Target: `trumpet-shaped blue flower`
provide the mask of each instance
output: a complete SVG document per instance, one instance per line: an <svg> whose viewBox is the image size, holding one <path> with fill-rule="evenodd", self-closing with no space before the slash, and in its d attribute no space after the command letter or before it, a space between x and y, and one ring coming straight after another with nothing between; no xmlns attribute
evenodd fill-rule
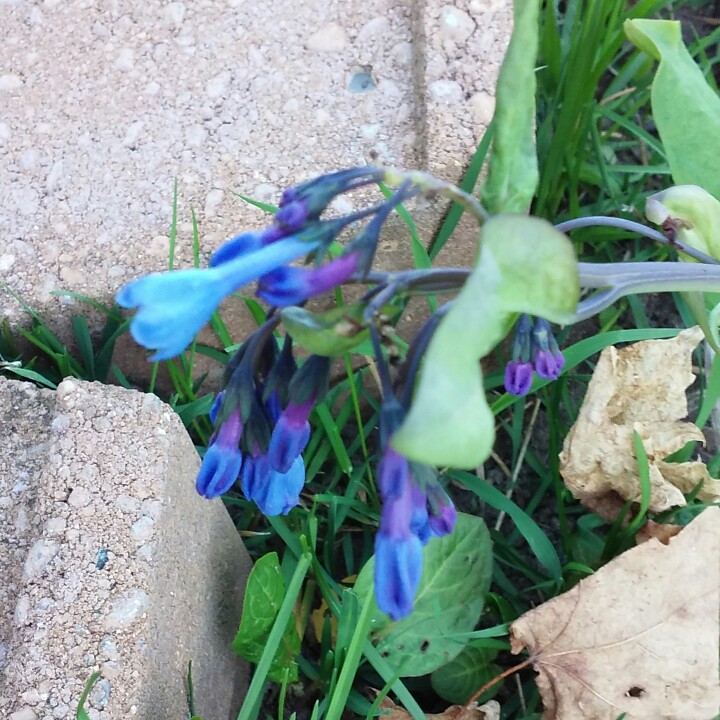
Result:
<svg viewBox="0 0 720 720"><path fill-rule="evenodd" d="M266 455L256 455L247 458L242 476L242 487L246 498L254 501L265 516L274 516L287 513L299 503L299 497L305 482L305 468L303 458L299 455L286 473L280 473L271 469Z"/></svg>
<svg viewBox="0 0 720 720"><path fill-rule="evenodd" d="M310 426L308 418L314 404L314 397L302 403L298 404L292 401L288 405L281 413L272 432L268 452L268 457L271 468L278 472L284 473L289 471L296 459L304 451L310 436Z"/></svg>
<svg viewBox="0 0 720 720"><path fill-rule="evenodd" d="M217 497L228 491L237 480L242 466L243 458L239 446L242 428L239 410L235 409L215 434L203 459L201 467L196 480L196 488L199 494L209 499Z"/></svg>
<svg viewBox="0 0 720 720"><path fill-rule="evenodd" d="M280 307L299 304L310 298L324 293L347 281L357 270L359 257L359 253L348 253L317 268L282 267L262 277L260 281L257 293L262 299L272 305Z"/></svg>
<svg viewBox="0 0 720 720"><path fill-rule="evenodd" d="M317 247L317 243L288 237L209 269L193 269L148 275L125 285L116 296L117 303L122 307L139 309L130 326L132 336L141 346L157 349L151 360L164 360L179 354L189 345L196 334L208 321L222 299L246 284L306 254Z"/></svg>
<svg viewBox="0 0 720 720"><path fill-rule="evenodd" d="M380 610L386 613L394 620L399 620L411 613L421 577L423 555L421 539L412 532L413 502L411 488L408 483L399 497L383 503L380 528L375 541L375 559L374 576L376 601Z"/></svg>

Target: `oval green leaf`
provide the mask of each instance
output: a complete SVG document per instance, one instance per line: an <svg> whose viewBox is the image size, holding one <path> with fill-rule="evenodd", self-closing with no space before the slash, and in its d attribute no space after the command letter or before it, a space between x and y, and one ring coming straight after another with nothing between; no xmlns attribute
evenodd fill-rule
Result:
<svg viewBox="0 0 720 720"><path fill-rule="evenodd" d="M698 184L720 200L720 175L717 171L717 159L720 155L720 99L706 81L701 70L683 44L680 21L636 19L626 21L624 26L627 37L638 47L660 62L652 83L651 100L653 118L664 147L675 184Z"/></svg>
<svg viewBox="0 0 720 720"><path fill-rule="evenodd" d="M294 341L312 353L323 356L337 356L349 351L358 346L369 337L369 329L361 327L358 321L360 314L356 306L341 306L322 313L316 313L297 306L289 306L280 312L283 325Z"/></svg>
<svg viewBox="0 0 720 720"><path fill-rule="evenodd" d="M470 646L465 648L456 658L434 671L431 676L431 683L433 688L438 695L449 702L463 704L480 688L495 677L502 673L502 668L492 662L498 652ZM498 683L479 696L478 702L483 703L495 696L502 685Z"/></svg>

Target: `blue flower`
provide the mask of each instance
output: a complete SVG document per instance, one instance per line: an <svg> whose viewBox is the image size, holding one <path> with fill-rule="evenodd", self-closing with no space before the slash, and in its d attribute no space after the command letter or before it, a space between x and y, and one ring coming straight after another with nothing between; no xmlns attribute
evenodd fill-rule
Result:
<svg viewBox="0 0 720 720"><path fill-rule="evenodd" d="M347 281L357 270L359 253L348 253L331 261L320 267L311 269L294 267L282 267L262 277L256 294L271 305L282 307L299 304L310 298L326 292Z"/></svg>
<svg viewBox="0 0 720 720"><path fill-rule="evenodd" d="M375 538L375 564L374 568L375 596L378 607L395 621L402 619L412 612L414 600L421 579L423 554L422 543L418 537L409 533L402 537L393 537L380 531Z"/></svg>
<svg viewBox="0 0 720 720"><path fill-rule="evenodd" d="M271 469L266 455L258 455L247 458L242 478L242 487L246 498L254 501L265 516L274 516L287 513L299 503L299 497L305 482L305 469L304 462L301 456L297 457L287 473L280 473Z"/></svg>
<svg viewBox="0 0 720 720"><path fill-rule="evenodd" d="M196 490L202 496L210 499L220 496L229 490L238 478L242 466L243 458L239 447L239 443L242 432L242 423L240 419L239 410L235 409L221 426L213 438L204 458L196 480Z"/></svg>
<svg viewBox="0 0 720 720"><path fill-rule="evenodd" d="M190 344L197 333L208 321L222 299L246 284L306 254L317 246L317 242L288 237L209 269L193 269L148 275L124 286L117 295L116 301L122 307L139 309L130 326L132 336L141 346L157 349L151 360L164 360L179 354Z"/></svg>
<svg viewBox="0 0 720 720"><path fill-rule="evenodd" d="M306 402L299 404L291 401L280 415L272 432L268 452L268 457L271 468L279 472L288 472L298 456L303 452L309 439L311 430L308 418L314 403L314 398L310 398Z"/></svg>

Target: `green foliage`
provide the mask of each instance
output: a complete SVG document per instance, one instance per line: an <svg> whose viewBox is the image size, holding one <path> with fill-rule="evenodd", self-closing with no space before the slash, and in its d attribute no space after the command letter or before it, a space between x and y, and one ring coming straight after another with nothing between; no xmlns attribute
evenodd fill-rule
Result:
<svg viewBox="0 0 720 720"><path fill-rule="evenodd" d="M473 694L476 690L503 672L501 667L492 662L497 656L498 650L466 646L459 655L449 662L435 670L431 675L431 684L436 693L441 697L451 703L464 704ZM496 695L500 685L498 684L490 688L477 699L479 703L485 702Z"/></svg>
<svg viewBox="0 0 720 720"><path fill-rule="evenodd" d="M88 680L79 699L76 711L76 720L90 720L89 715L85 708L85 704L94 686L100 678L102 674L98 671L94 671L91 675Z"/></svg>
<svg viewBox="0 0 720 720"><path fill-rule="evenodd" d="M392 441L398 451L414 460L433 465L472 469L481 464L490 454L494 440L494 418L486 400L479 363L506 335L517 313L526 312L540 315L554 322L565 322L574 312L579 296L575 253L568 239L543 220L520 215L500 215L491 219L483 226L478 263L435 333L425 356L423 372L408 416ZM533 237L533 243L528 246L527 237Z"/></svg>
<svg viewBox="0 0 720 720"><path fill-rule="evenodd" d="M242 618L238 632L232 644L233 649L238 655L251 662L258 663L265 647L285 595L285 584L277 554L273 552L258 559L249 575L245 593ZM268 678L277 682L286 679L294 683L298 678L297 664L295 658L300 648L300 639L294 618L290 616L277 653L273 659L268 672Z"/></svg>
<svg viewBox="0 0 720 720"><path fill-rule="evenodd" d="M682 41L680 22L653 20L633 20L625 23L625 30L629 39L659 62L652 84L651 97L653 118L662 142L675 183L682 185L692 184L700 186L720 200L720 176L717 171L717 158L720 154L720 98L707 81Z"/></svg>
<svg viewBox="0 0 720 720"><path fill-rule="evenodd" d="M514 3L514 26L509 46L504 58L496 87L495 134L491 154L487 181L482 192L483 201L490 214L526 212L534 196L538 182L538 168L535 150L535 136L534 132L536 83L535 76L535 65L538 43L538 21L540 0L526 0Z"/></svg>
<svg viewBox="0 0 720 720"><path fill-rule="evenodd" d="M374 606L373 629L373 641L380 653L401 677L417 676L429 673L456 657L462 651L463 643L450 636L470 632L475 626L482 611L490 581L492 562L491 544L487 528L482 518L459 513L456 529L449 536L431 539L425 549L423 573L412 614L403 620L393 622L377 609L372 593L374 564L372 559L365 565L357 579L355 590L363 602L370 601Z"/></svg>
<svg viewBox="0 0 720 720"><path fill-rule="evenodd" d="M324 312L313 312L298 306L291 306L282 309L281 314L283 325L294 341L312 353L323 356L336 356L352 350L369 338L369 330L361 326L360 322L363 309L360 304L340 306Z"/></svg>

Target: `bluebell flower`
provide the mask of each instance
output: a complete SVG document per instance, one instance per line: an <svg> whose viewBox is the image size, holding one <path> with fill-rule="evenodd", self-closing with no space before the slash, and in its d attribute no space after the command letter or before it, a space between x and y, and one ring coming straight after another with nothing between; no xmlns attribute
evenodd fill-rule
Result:
<svg viewBox="0 0 720 720"><path fill-rule="evenodd" d="M179 354L190 344L197 333L208 321L219 304L226 296L252 281L306 254L317 246L317 242L288 237L209 269L194 269L153 274L143 277L124 286L117 295L116 302L124 308L139 308L130 326L132 336L141 346L157 349L151 360L164 360Z"/></svg>
<svg viewBox="0 0 720 720"><path fill-rule="evenodd" d="M286 473L280 473L271 469L266 455L256 455L247 458L242 477L242 486L245 496L256 503L261 512L267 516L274 516L287 513L299 503L299 497L305 482L305 469L304 462L301 456L297 457L290 468Z"/></svg>
<svg viewBox="0 0 720 720"><path fill-rule="evenodd" d="M215 498L227 492L237 480L242 466L243 459L239 444L243 427L238 408L236 408L223 423L212 439L204 458L196 480L196 489L199 494L207 498Z"/></svg>
<svg viewBox="0 0 720 720"><path fill-rule="evenodd" d="M310 298L327 292L347 281L357 270L359 253L348 253L316 268L282 267L262 277L256 294L271 305L282 307L299 304Z"/></svg>
<svg viewBox="0 0 720 720"><path fill-rule="evenodd" d="M506 364L504 376L504 387L508 393L519 396L526 395L530 390L533 380L533 373L534 369L532 363L513 360Z"/></svg>
<svg viewBox="0 0 720 720"><path fill-rule="evenodd" d="M271 468L281 473L289 470L297 458L304 450L309 439L311 430L308 418L315 403L313 397L300 404L290 401L285 409L281 413L272 431L268 452L269 461Z"/></svg>
<svg viewBox="0 0 720 720"><path fill-rule="evenodd" d="M548 380L556 380L559 376L564 365L564 358L558 346L548 322L541 318L537 318L533 329L534 353L534 361L535 369L539 377Z"/></svg>
<svg viewBox="0 0 720 720"><path fill-rule="evenodd" d="M412 513L412 498L409 485L397 499L384 502L381 519L380 528L375 540L375 561L374 572L375 596L379 609L387 614L395 621L402 619L411 613L421 577L423 556L422 541L411 531Z"/></svg>
<svg viewBox="0 0 720 720"><path fill-rule="evenodd" d="M564 367L564 358L558 346L548 322L542 318L536 318L534 325L529 316L522 314L516 325L512 351L512 358L505 368L504 384L507 392L516 395L525 395L530 391L534 373L544 380L556 380Z"/></svg>

